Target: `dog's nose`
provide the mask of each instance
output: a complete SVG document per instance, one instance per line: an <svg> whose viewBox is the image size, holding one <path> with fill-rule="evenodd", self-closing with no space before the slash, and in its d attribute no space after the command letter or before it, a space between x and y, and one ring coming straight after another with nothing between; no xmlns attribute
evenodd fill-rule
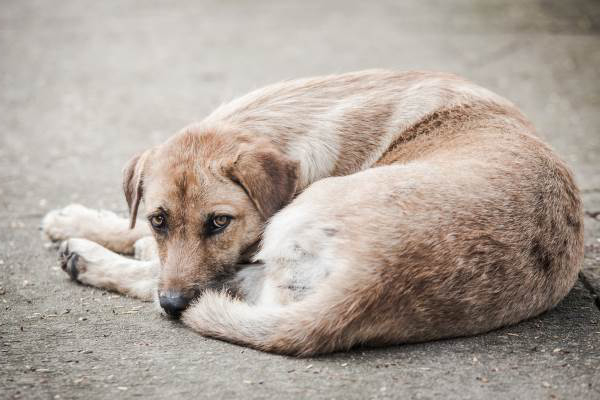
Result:
<svg viewBox="0 0 600 400"><path fill-rule="evenodd" d="M191 300L180 292L170 291L170 290L165 293L159 295L159 301L160 305L165 311L169 315L175 318L179 318L182 312L186 309Z"/></svg>

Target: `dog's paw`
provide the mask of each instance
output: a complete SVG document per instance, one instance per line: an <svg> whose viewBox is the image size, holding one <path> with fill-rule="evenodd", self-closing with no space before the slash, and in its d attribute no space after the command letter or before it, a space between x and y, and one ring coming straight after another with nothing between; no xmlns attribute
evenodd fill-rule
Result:
<svg viewBox="0 0 600 400"><path fill-rule="evenodd" d="M68 238L82 236L82 223L89 218L89 214L94 211L78 204L72 204L61 209L52 210L46 214L42 221L41 227L44 238L55 242L68 239Z"/></svg>
<svg viewBox="0 0 600 400"><path fill-rule="evenodd" d="M52 210L43 218L41 226L42 234L45 239L55 242L77 237L83 238L93 236L100 229L109 229L116 225L120 226L128 222L110 211L91 209L78 204L72 204L61 209Z"/></svg>
<svg viewBox="0 0 600 400"><path fill-rule="evenodd" d="M148 236L137 240L134 245L134 258L138 260L147 261L158 259L158 252L156 240L152 236Z"/></svg>
<svg viewBox="0 0 600 400"><path fill-rule="evenodd" d="M86 260L76 251L76 239L71 240L66 240L62 242L58 250L59 258L59 262L62 269L69 275L72 280L80 282L78 280L80 272L85 273L86 269Z"/></svg>
<svg viewBox="0 0 600 400"><path fill-rule="evenodd" d="M103 279L111 266L115 264L115 255L105 248L94 242L85 239L73 238L62 242L59 248L58 253L60 266L70 277L74 281L85 284L95 286Z"/></svg>

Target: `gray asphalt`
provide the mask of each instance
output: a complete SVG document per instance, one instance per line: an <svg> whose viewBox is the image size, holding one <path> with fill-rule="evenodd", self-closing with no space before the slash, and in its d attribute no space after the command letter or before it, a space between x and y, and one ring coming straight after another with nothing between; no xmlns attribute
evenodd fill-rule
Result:
<svg viewBox="0 0 600 400"><path fill-rule="evenodd" d="M396 2L178 1L60 1L2 0L0 10L0 398L50 399L179 398L291 398L338 399L389 398L600 399L600 312L596 303L600 289L600 181L600 2L583 0L411 1ZM199 119L222 102L251 89L281 79L355 70L372 67L443 70L461 74L513 100L534 122L542 135L573 168L583 193L586 211L586 259L581 281L555 310L516 326L475 337L380 349L364 349L312 359L296 359L266 354L198 336L177 323L161 318L149 304L73 284L57 266L55 251L44 247L37 228L45 211L74 202L124 212L126 208L120 190L120 169L133 153L160 142L186 124Z"/></svg>

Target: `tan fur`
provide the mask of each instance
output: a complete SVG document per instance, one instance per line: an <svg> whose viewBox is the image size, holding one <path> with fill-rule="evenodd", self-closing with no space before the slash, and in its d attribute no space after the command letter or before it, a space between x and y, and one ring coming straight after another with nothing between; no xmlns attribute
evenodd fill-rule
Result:
<svg viewBox="0 0 600 400"><path fill-rule="evenodd" d="M384 345L476 334L532 317L556 305L574 284L584 252L581 201L569 169L535 135L532 125L509 101L453 75L423 72L366 71L348 74L286 82L260 89L221 107L203 121L189 127L164 144L131 161L124 174L125 193L135 221L136 205L143 196L146 217L161 209L169 210L169 234L155 233L161 266L157 285L159 293L174 289L198 300L183 315L183 321L200 333L269 351L305 355L342 350L359 344ZM214 236L202 231L209 216L217 212L235 217L225 231ZM251 267L240 265L252 259L261 263Z"/></svg>

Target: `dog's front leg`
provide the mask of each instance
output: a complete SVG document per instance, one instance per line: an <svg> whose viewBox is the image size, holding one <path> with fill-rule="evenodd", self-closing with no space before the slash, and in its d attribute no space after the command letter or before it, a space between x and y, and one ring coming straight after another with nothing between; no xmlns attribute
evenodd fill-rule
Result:
<svg viewBox="0 0 600 400"><path fill-rule="evenodd" d="M151 236L147 236L137 240L134 245L134 259L144 261L150 261L159 259L157 244L155 239Z"/></svg>
<svg viewBox="0 0 600 400"><path fill-rule="evenodd" d="M133 230L129 228L129 220L109 211L91 209L78 204L73 204L63 208L51 211L44 217L41 228L45 237L56 242L74 238L84 238L95 242L113 251L123 254L133 254L136 241L151 234L148 224L140 221Z"/></svg>
<svg viewBox="0 0 600 400"><path fill-rule="evenodd" d="M84 239L66 239L61 245L59 249L60 262L63 269L74 280L80 283L117 292L146 301L154 300L157 290L157 280L159 264L158 259L149 261L142 261L124 257L105 248L94 242Z"/></svg>

